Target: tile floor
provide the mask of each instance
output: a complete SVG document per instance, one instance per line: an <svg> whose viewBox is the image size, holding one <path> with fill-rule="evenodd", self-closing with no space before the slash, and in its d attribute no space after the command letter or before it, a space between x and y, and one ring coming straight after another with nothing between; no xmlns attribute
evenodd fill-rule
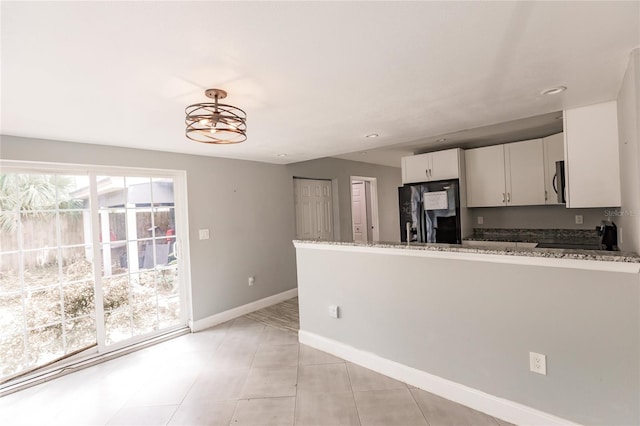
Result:
<svg viewBox="0 0 640 426"><path fill-rule="evenodd" d="M298 343L296 333L277 329L244 317L201 332L180 337L11 395L0 399L0 425L257 425L324 425L328 426L351 425L453 425L508 425L499 420Z"/></svg>

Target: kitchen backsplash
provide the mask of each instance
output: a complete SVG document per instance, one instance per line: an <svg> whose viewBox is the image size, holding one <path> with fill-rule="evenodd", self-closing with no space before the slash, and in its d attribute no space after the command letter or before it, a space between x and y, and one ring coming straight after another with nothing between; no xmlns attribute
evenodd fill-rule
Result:
<svg viewBox="0 0 640 426"><path fill-rule="evenodd" d="M616 220L615 214L620 210L616 208L567 209L563 206L523 206L521 207L509 207L475 208L469 209L471 214L474 228L499 228L522 229L594 229L603 220ZM581 215L583 224L576 224L576 215ZM482 217L483 223L478 223L478 216Z"/></svg>

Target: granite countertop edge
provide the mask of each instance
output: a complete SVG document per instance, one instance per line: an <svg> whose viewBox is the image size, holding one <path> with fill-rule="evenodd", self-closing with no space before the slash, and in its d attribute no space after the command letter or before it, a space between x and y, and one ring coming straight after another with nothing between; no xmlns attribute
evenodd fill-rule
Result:
<svg viewBox="0 0 640 426"><path fill-rule="evenodd" d="M410 244L393 242L347 242L331 241L309 240L294 240L294 243L305 243L329 245L381 248L448 252L469 253L531 257L582 260L603 261L627 263L640 263L640 256L632 252L612 252L593 250L563 249L539 248L500 248L476 246L471 247L454 244L430 244L414 243Z"/></svg>

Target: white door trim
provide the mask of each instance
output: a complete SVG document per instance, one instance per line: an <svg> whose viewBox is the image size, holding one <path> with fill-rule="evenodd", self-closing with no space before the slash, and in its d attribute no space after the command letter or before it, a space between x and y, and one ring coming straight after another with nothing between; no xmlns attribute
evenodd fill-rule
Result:
<svg viewBox="0 0 640 426"><path fill-rule="evenodd" d="M354 181L365 181L370 183L371 197L366 201L370 204L371 210L371 222L368 226L372 226L372 241L380 241L379 230L379 219L378 202L377 179L373 177L355 176L351 176L349 188L350 192L350 199L351 201L353 196L352 185ZM350 222L353 223L353 218Z"/></svg>

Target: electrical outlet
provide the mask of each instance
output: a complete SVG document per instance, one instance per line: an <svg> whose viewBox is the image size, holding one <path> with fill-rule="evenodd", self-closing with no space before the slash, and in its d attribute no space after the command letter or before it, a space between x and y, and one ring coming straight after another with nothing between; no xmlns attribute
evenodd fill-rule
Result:
<svg viewBox="0 0 640 426"><path fill-rule="evenodd" d="M337 305L330 305L329 308L329 316L333 318L339 318L339 306Z"/></svg>
<svg viewBox="0 0 640 426"><path fill-rule="evenodd" d="M255 278L254 276L250 276L248 279L248 284L249 286L253 286L255 283Z"/></svg>
<svg viewBox="0 0 640 426"><path fill-rule="evenodd" d="M483 216L478 216L477 219L477 224L483 225L482 224L484 223L483 218Z"/></svg>
<svg viewBox="0 0 640 426"><path fill-rule="evenodd" d="M583 224L583 215L575 215L575 224Z"/></svg>
<svg viewBox="0 0 640 426"><path fill-rule="evenodd" d="M534 372L539 374L546 375L546 357L545 355L533 352L530 352L530 371Z"/></svg>
<svg viewBox="0 0 640 426"><path fill-rule="evenodd" d="M199 229L199 239L201 240L205 240L209 239L209 229Z"/></svg>

